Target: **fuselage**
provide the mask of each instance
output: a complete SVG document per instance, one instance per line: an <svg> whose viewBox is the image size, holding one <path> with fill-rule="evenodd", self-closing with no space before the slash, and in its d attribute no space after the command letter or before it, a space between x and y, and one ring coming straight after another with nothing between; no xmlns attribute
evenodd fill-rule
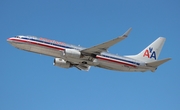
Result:
<svg viewBox="0 0 180 110"><path fill-rule="evenodd" d="M8 39L7 40L10 44L19 49L20 49L41 54L42 54L56 58L61 58L72 63L72 64L77 65L85 62L85 64L87 64L90 66L94 66L112 70L123 71L141 71L143 72L149 70L149 69L144 62L138 61L134 59L116 55L106 52L102 52L98 55L91 56L85 55L84 54L81 58L77 58L69 57L63 55L65 50L67 49L71 49L81 51L85 49L87 49L86 48L69 44L66 43L53 40L51 40L44 38L40 38L32 36L16 36Z"/></svg>

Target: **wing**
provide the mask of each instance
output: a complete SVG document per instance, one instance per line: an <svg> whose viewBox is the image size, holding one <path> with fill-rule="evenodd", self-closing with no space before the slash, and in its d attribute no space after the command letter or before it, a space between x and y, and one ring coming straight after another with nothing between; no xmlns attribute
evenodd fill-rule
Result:
<svg viewBox="0 0 180 110"><path fill-rule="evenodd" d="M85 49L81 51L83 54L99 54L104 51L107 51L108 48L119 42L123 40L127 37L130 32L132 28L131 28L127 30L123 35L118 37L114 39L103 43L92 47L90 48Z"/></svg>

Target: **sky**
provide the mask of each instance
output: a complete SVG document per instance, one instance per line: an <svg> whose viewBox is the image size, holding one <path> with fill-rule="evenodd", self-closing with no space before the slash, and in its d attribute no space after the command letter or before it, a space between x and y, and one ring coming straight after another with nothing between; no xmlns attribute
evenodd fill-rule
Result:
<svg viewBox="0 0 180 110"><path fill-rule="evenodd" d="M152 0L148 1L140 0L52 0L1 0L0 3L0 52L1 63L0 76L0 110L121 110L180 110L180 71L178 67L179 59L180 15L180 0ZM7 42L7 38L17 35L31 35L69 43L76 45L80 45L87 48L112 39L123 34L131 26L132 30L128 38L110 48L108 52L121 55L130 55L137 54L157 38L161 36L165 37L166 41L159 59L172 58L172 60L160 66L156 72L126 72L114 71L93 67L89 72L81 71L75 68L66 69L53 66L53 62L54 58L24 51L16 49Z"/></svg>

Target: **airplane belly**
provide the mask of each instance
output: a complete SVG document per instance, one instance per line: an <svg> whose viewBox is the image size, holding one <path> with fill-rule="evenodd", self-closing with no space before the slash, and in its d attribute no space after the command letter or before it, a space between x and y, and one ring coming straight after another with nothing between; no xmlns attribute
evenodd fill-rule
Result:
<svg viewBox="0 0 180 110"><path fill-rule="evenodd" d="M37 46L38 45L34 46L36 45L31 45L30 51L33 52L46 55L54 57L62 57L60 56L62 52L63 51L55 50L57 49L52 49L47 47Z"/></svg>
<svg viewBox="0 0 180 110"><path fill-rule="evenodd" d="M23 44L25 43L14 42L10 44L19 49L26 50L30 50L30 46L28 45Z"/></svg>
<svg viewBox="0 0 180 110"><path fill-rule="evenodd" d="M112 70L123 71L130 71L130 68L126 66L125 66L122 64L120 64L112 62L100 60L98 60L99 64L99 67Z"/></svg>
<svg viewBox="0 0 180 110"><path fill-rule="evenodd" d="M62 52L62 51L57 50L46 47L41 46L27 43L12 43L12 45L19 49L20 49L32 52L45 55L55 57L62 57L60 56Z"/></svg>

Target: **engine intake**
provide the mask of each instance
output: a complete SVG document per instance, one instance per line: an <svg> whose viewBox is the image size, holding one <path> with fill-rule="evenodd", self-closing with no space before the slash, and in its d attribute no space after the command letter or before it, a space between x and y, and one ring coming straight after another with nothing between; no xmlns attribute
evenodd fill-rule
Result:
<svg viewBox="0 0 180 110"><path fill-rule="evenodd" d="M72 67L71 63L68 62L63 59L59 58L55 58L54 61L53 65L64 68L68 68Z"/></svg>

